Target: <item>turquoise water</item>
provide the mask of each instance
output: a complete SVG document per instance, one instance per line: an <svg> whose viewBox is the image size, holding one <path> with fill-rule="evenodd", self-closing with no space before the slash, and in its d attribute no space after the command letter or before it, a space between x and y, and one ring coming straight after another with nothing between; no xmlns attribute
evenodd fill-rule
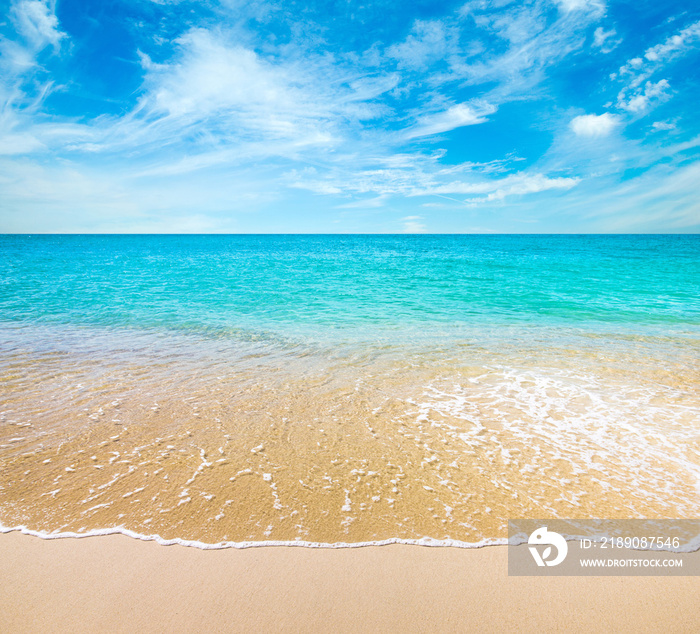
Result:
<svg viewBox="0 0 700 634"><path fill-rule="evenodd" d="M545 327L560 334L580 330L650 334L697 334L700 323L700 236L4 236L0 238L0 322L4 326L33 325L63 325L145 329L245 339L283 338L285 342L376 341L403 344L428 336L466 338L505 333L513 337L519 329Z"/></svg>

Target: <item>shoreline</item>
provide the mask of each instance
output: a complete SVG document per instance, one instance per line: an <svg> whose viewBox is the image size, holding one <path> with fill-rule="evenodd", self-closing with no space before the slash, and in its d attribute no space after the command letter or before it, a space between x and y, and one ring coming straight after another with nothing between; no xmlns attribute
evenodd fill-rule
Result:
<svg viewBox="0 0 700 634"><path fill-rule="evenodd" d="M163 547L176 545L203 550L222 550L231 549L238 550L252 548L277 547L287 547L321 549L346 549L387 546L393 544L439 548L477 549L491 546L502 546L508 544L508 538L486 538L477 542L465 542L457 540L426 537L418 539L407 539L395 537L379 540L352 542L316 542L300 540L290 541L280 541L274 540L209 543L179 538L166 539L156 534L147 535L121 527L95 529L81 533L71 532L49 532L30 529L24 526L6 527L0 524L0 535L15 532L45 540L68 539L80 539L113 535L120 535L146 542L155 542Z"/></svg>
<svg viewBox="0 0 700 634"><path fill-rule="evenodd" d="M514 631L692 631L700 618L697 577L508 577L507 572L507 548L423 548L398 544L335 549L268 547L211 551L174 545L168 547L120 535L73 539L41 539L16 532L0 534L0 570L5 586L0 601L0 630L28 632L109 631L336 631Z"/></svg>

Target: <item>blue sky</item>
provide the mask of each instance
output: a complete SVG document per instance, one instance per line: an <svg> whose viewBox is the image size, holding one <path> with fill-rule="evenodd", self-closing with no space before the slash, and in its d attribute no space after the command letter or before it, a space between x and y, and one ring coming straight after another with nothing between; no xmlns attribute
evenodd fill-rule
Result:
<svg viewBox="0 0 700 634"><path fill-rule="evenodd" d="M699 232L700 218L700 7L696 1L564 0L521 2L478 0L466 2L333 1L311 2L144 0L0 0L0 232L482 233Z"/></svg>

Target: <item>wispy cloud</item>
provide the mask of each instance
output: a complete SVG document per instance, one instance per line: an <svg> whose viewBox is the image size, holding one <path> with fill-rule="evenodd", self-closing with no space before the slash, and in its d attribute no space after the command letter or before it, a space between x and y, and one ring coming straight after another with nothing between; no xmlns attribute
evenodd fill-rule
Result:
<svg viewBox="0 0 700 634"><path fill-rule="evenodd" d="M539 173L518 173L510 175L505 178L479 182L453 182L441 185L417 193L414 195L441 194L478 194L482 196L465 199L464 202L474 204L501 201L508 197L521 196L556 189L570 189L578 184L579 178L557 177L552 178Z"/></svg>
<svg viewBox="0 0 700 634"><path fill-rule="evenodd" d="M442 20L417 20L414 24L411 32L404 41L389 46L386 50L386 56L397 60L399 68L407 68L413 70L421 70L438 61L446 58L449 54L458 52L458 33L456 28L447 26Z"/></svg>
<svg viewBox="0 0 700 634"><path fill-rule="evenodd" d="M157 144L178 142L185 135L197 134L192 145L206 148L255 143L260 151L287 155L308 146L331 146L339 142L345 130L378 116L383 108L372 101L395 86L396 80L391 75L376 77L371 82L343 69L325 57L306 59L304 63L265 59L254 51L237 44L222 33L199 28L190 30L177 40L178 53L175 60L166 64L154 64L147 56L141 55L145 72L144 93L133 113L115 126L114 132L122 135L126 142L143 144L152 139Z"/></svg>
<svg viewBox="0 0 700 634"><path fill-rule="evenodd" d="M485 97L497 105L510 100L522 98L535 89L546 79L547 69L555 66L572 53L583 48L585 41L585 31L589 25L598 21L604 15L604 3L592 0L562 0L559 4L560 14L555 20L551 19L550 5L543 2L527 2L511 6L512 10L504 12L486 3L471 3L469 11L463 11L464 15L470 19L482 30L498 37L505 46L494 47L494 52L488 51L473 61L453 60L451 73L475 85L491 82L499 83Z"/></svg>
<svg viewBox="0 0 700 634"><path fill-rule="evenodd" d="M14 29L13 36L0 37L0 155L21 155L45 150L54 138L60 135L70 124L59 126L51 129L42 122L37 122L38 116L46 99L56 88L55 83L38 63L38 56L50 46L53 54L59 53L60 42L67 36L60 30L53 3L36 0L21 0L12 4L9 11L9 17Z"/></svg>
<svg viewBox="0 0 700 634"><path fill-rule="evenodd" d="M673 122L665 121L657 121L652 124L653 129L656 131L667 131L676 129L677 125Z"/></svg>
<svg viewBox="0 0 700 634"><path fill-rule="evenodd" d="M55 1L49 2L45 0L21 0L12 5L10 11L10 18L16 26L18 32L23 38L29 48L38 52L47 46L59 47L59 42L66 36L59 28L58 20L55 13Z"/></svg>
<svg viewBox="0 0 700 634"><path fill-rule="evenodd" d="M471 103L456 104L443 112L427 114L419 117L414 126L406 131L405 136L409 139L433 135L445 132L461 127L484 123L488 120L487 116L493 114L498 109L494 105L484 102L475 101Z"/></svg>
<svg viewBox="0 0 700 634"><path fill-rule="evenodd" d="M597 15L603 14L605 10L605 3L601 0L557 0L557 2L563 12L593 12Z"/></svg>
<svg viewBox="0 0 700 634"><path fill-rule="evenodd" d="M615 29L607 31L602 27L597 27L594 33L593 46L599 49L606 54L611 52L620 44L621 40L616 37L617 33Z"/></svg>
<svg viewBox="0 0 700 634"><path fill-rule="evenodd" d="M426 229L426 225L419 221L423 220L423 217L415 215L416 216L407 216L402 218L403 226L403 232L412 234L419 233L424 233Z"/></svg>
<svg viewBox="0 0 700 634"><path fill-rule="evenodd" d="M697 195L697 184L700 180L700 162L671 170L667 165L654 168L634 182L627 182L606 190L604 197L599 195L599 200L589 199L588 216L595 220L602 231L623 232L631 231L638 232L675 232L700 231L700 201Z"/></svg>

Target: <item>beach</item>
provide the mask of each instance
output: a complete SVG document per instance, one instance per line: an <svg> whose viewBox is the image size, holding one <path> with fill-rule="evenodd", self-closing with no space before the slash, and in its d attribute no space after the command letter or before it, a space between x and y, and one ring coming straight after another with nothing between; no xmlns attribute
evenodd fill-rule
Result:
<svg viewBox="0 0 700 634"><path fill-rule="evenodd" d="M436 0L429 2L131 1L5 0L0 30L0 632L105 632L696 632L700 634L700 304L700 3L602 0Z"/></svg>
<svg viewBox="0 0 700 634"><path fill-rule="evenodd" d="M507 577L507 547L496 546L477 549L437 548L401 545L347 549L318 549L287 547L270 547L208 551L180 546L167 547L122 536L45 540L16 533L0 535L0 572L4 587L0 599L0 630L7 632L134 632L257 632L462 632L466 631L669 632L695 632L700 615L696 577L563 577Z"/></svg>
<svg viewBox="0 0 700 634"><path fill-rule="evenodd" d="M694 518L700 513L698 278L698 240L689 236L4 236L0 268L6 282L0 290L0 453L0 528L86 535L117 530L208 547L255 543L347 544L428 540L468 547L504 542L508 518Z"/></svg>
<svg viewBox="0 0 700 634"><path fill-rule="evenodd" d="M1 630L172 631L310 631L619 630L692 629L698 611L694 578L508 578L506 542L509 518L691 519L700 514L698 241L693 236L426 236L418 238L387 236L4 236L0 267L5 282L0 291L0 538L4 581Z"/></svg>

